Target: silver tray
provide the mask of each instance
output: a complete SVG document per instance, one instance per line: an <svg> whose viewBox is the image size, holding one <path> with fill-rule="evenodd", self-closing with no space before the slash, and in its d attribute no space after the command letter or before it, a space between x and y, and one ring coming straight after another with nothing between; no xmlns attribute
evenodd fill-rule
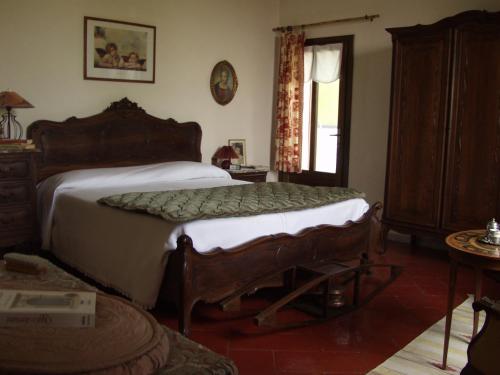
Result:
<svg viewBox="0 0 500 375"><path fill-rule="evenodd" d="M500 244L494 242L489 239L488 236L480 236L482 237L478 237L478 241L482 243L495 246L499 246Z"/></svg>

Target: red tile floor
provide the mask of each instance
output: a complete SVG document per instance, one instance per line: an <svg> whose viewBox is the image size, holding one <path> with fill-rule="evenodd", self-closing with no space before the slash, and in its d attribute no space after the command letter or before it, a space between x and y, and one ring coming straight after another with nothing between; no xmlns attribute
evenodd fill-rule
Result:
<svg viewBox="0 0 500 375"><path fill-rule="evenodd" d="M397 280L369 303L356 311L320 324L292 330L270 333L256 327L250 318L234 318L228 313L220 312L215 305L197 305L193 317L192 339L234 360L242 375L251 374L345 374L364 374L374 368L403 347L445 315L446 308L449 262L445 251L419 247L413 250L406 244L390 243L386 254L377 257L376 261L405 266L403 272ZM455 305L462 303L468 293L473 293L473 274L470 269L461 266L458 275ZM163 307L153 313L160 321L173 329L177 327L175 312L169 311ZM483 289L483 294L496 299L500 299L500 284L485 277ZM266 300L261 293L244 299L243 307L248 309L261 307ZM291 318L302 318L303 314L291 309L281 313ZM367 277L366 283L376 282L377 276Z"/></svg>

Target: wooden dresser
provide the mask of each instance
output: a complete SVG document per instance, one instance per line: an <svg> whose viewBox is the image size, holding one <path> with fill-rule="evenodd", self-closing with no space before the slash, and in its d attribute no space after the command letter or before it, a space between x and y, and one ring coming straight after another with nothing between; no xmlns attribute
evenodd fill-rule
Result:
<svg viewBox="0 0 500 375"><path fill-rule="evenodd" d="M37 239L36 212L36 195L35 186L36 182L35 157L38 152L34 151L4 152L0 153L0 248L3 248L20 244L26 242L32 243Z"/></svg>
<svg viewBox="0 0 500 375"><path fill-rule="evenodd" d="M441 235L472 228L483 228L489 219L500 215L500 12L468 11L427 26L420 25L388 29L393 41L392 90L383 222L386 230L393 229L414 235L423 234Z"/></svg>

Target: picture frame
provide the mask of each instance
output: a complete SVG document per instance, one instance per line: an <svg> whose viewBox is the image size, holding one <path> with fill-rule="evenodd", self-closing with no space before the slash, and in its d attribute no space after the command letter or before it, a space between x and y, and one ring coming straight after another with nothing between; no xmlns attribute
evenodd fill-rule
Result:
<svg viewBox="0 0 500 375"><path fill-rule="evenodd" d="M245 139L229 139L228 141L228 145L233 147L233 148L239 156L239 158L237 159L232 159L232 163L234 160L238 161L232 164L234 164L242 166L246 165L246 143Z"/></svg>
<svg viewBox="0 0 500 375"><path fill-rule="evenodd" d="M91 80L114 81L145 83L155 83L156 32L156 27L154 26L92 17L84 17L84 79Z"/></svg>
<svg viewBox="0 0 500 375"><path fill-rule="evenodd" d="M225 105L232 101L238 88L238 81L236 73L232 65L228 61L224 60L217 63L212 70L210 78L210 89L213 97L216 102L221 105Z"/></svg>

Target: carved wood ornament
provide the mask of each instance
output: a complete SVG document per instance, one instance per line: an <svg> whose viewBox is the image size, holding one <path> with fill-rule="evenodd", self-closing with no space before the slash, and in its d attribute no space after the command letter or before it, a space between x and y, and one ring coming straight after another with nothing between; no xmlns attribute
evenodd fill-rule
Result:
<svg viewBox="0 0 500 375"><path fill-rule="evenodd" d="M124 98L113 103L100 114L84 118L71 117L62 122L39 120L29 126L28 135L42 152L42 156L38 162L38 179L42 180L54 174L77 169L128 166L171 161L202 161L200 148L202 132L199 124L192 122L180 123L170 118L165 120L149 115L136 103Z"/></svg>

